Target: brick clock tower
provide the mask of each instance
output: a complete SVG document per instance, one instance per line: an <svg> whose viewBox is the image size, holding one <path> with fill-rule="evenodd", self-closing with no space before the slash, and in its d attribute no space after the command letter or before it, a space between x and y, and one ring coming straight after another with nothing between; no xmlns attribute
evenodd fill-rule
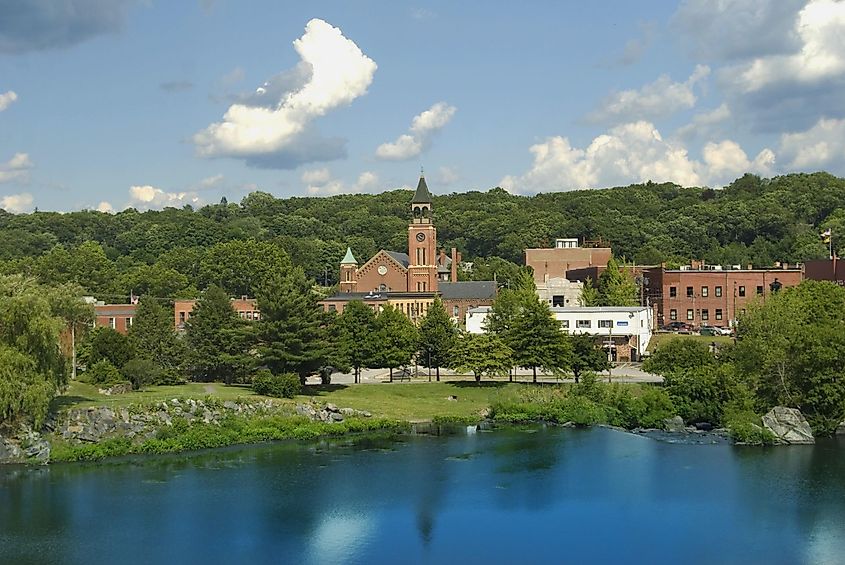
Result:
<svg viewBox="0 0 845 565"><path fill-rule="evenodd" d="M436 239L436 230L432 222L432 197L422 173L411 204L413 217L408 229L408 253L409 257L408 278L408 292L437 292Z"/></svg>

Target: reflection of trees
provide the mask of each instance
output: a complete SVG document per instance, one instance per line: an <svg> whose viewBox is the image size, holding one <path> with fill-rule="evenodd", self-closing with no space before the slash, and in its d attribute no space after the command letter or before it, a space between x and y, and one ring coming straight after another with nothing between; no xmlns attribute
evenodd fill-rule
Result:
<svg viewBox="0 0 845 565"><path fill-rule="evenodd" d="M496 475L491 475L490 480L499 482L504 481L504 488L497 489L499 502L504 507L520 507L534 509L547 507L552 503L560 486L551 471L558 465L559 445L566 435L559 430L553 430L542 427L532 428L509 428L496 431L498 441L491 450Z"/></svg>

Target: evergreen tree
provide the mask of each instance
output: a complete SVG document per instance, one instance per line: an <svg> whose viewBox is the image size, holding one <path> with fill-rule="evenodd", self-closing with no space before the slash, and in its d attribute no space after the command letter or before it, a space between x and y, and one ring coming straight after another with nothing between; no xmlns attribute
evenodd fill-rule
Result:
<svg viewBox="0 0 845 565"><path fill-rule="evenodd" d="M512 357L513 352L499 336L490 333L478 334L462 333L456 343L451 354L453 359L454 368L460 372L472 372L477 383L480 384L482 376L490 377L504 375L513 365Z"/></svg>
<svg viewBox="0 0 845 565"><path fill-rule="evenodd" d="M611 257L607 264L606 269L599 275L598 286L599 304L602 306L634 306L638 305L636 284L628 272L621 268L615 259Z"/></svg>
<svg viewBox="0 0 845 565"><path fill-rule="evenodd" d="M390 368L390 382L393 382L393 369L409 364L418 344L418 336L417 329L409 319L399 310L387 304L376 319L376 344L375 361L379 366Z"/></svg>
<svg viewBox="0 0 845 565"><path fill-rule="evenodd" d="M418 348L420 361L423 366L436 369L436 380L440 382L440 367L449 367L450 359L450 351L458 336L458 330L452 322L440 298L435 298L426 315L419 324L419 341Z"/></svg>
<svg viewBox="0 0 845 565"><path fill-rule="evenodd" d="M172 310L166 308L155 299L149 296L143 296L139 301L134 320L128 334L130 342L137 358L152 361L160 369L166 372L171 376L176 372L181 360L181 345L175 332Z"/></svg>
<svg viewBox="0 0 845 565"><path fill-rule="evenodd" d="M558 322L553 316L547 303L539 300L533 292L519 292L518 297L518 308L509 330L505 336L505 341L513 352L512 358L515 365L532 369L533 382L537 383L537 368L556 373L569 367L571 351L569 343Z"/></svg>
<svg viewBox="0 0 845 565"><path fill-rule="evenodd" d="M97 327L89 335L83 356L86 366L90 367L102 360L106 360L116 367L121 367L136 355L128 337L108 327Z"/></svg>
<svg viewBox="0 0 845 565"><path fill-rule="evenodd" d="M257 295L261 318L256 325L259 354L263 363L275 374L293 373L299 375L301 383L305 384L305 378L325 365L328 354L323 314L302 268L296 267L284 273L275 272L261 286Z"/></svg>
<svg viewBox="0 0 845 565"><path fill-rule="evenodd" d="M376 317L372 309L359 300L354 300L347 303L342 313L337 319L338 353L354 370L354 383L360 382L360 368L373 366L376 359L375 354L377 349L376 336Z"/></svg>
<svg viewBox="0 0 845 565"><path fill-rule="evenodd" d="M570 368L573 373L575 382L579 384L581 375L587 372L598 372L607 370L610 366L607 354L596 342L595 337L588 334L576 334L569 338L572 353L570 363Z"/></svg>
<svg viewBox="0 0 845 565"><path fill-rule="evenodd" d="M582 284L581 294L579 300L581 307L595 307L600 305L600 298L598 290L590 277L587 277Z"/></svg>
<svg viewBox="0 0 845 565"><path fill-rule="evenodd" d="M246 321L239 318L224 290L212 284L203 294L194 307L191 317L185 322L188 365L189 371L196 380L207 381L221 378L226 384L230 384L237 378L245 375L251 364L252 360L249 354L251 333Z"/></svg>

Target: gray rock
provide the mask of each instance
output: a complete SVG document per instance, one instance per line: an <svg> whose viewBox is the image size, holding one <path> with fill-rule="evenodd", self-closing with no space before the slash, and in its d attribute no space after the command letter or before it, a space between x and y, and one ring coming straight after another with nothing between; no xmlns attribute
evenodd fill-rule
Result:
<svg viewBox="0 0 845 565"><path fill-rule="evenodd" d="M341 414L337 412L330 412L329 415L329 422L341 422L344 420L344 416Z"/></svg>
<svg viewBox="0 0 845 565"><path fill-rule="evenodd" d="M685 432L687 431L683 420L680 416L674 416L674 417L665 419L663 421L665 430L669 432L678 433Z"/></svg>
<svg viewBox="0 0 845 565"><path fill-rule="evenodd" d="M339 408L335 405L332 403L327 403L325 409L329 412L337 413L339 412Z"/></svg>
<svg viewBox="0 0 845 565"><path fill-rule="evenodd" d="M837 435L845 435L845 420L843 420L838 426L835 431L836 436Z"/></svg>
<svg viewBox="0 0 845 565"><path fill-rule="evenodd" d="M812 433L812 429L803 415L798 409L779 406L775 407L762 417L763 426L774 434L779 441L789 444L814 444L815 440Z"/></svg>
<svg viewBox="0 0 845 565"><path fill-rule="evenodd" d="M223 405L224 409L233 410L237 409L237 405L234 401L228 400L223 403Z"/></svg>

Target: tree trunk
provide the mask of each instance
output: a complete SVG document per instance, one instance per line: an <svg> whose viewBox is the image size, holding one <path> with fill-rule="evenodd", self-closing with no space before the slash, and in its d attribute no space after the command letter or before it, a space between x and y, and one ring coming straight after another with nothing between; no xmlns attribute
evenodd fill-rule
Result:
<svg viewBox="0 0 845 565"><path fill-rule="evenodd" d="M537 383L537 368L535 365L533 368L532 366L533 372L533 383Z"/></svg>
<svg viewBox="0 0 845 565"><path fill-rule="evenodd" d="M392 383L393 381L393 369L391 366L389 369L389 382Z"/></svg>
<svg viewBox="0 0 845 565"><path fill-rule="evenodd" d="M578 370L573 370L574 380L575 384L577 384L579 383L580 373Z"/></svg>
<svg viewBox="0 0 845 565"><path fill-rule="evenodd" d="M474 373L474 376L477 384L480 386L481 382L481 375L478 373Z"/></svg>
<svg viewBox="0 0 845 565"><path fill-rule="evenodd" d="M436 381L439 382L440 382L440 366L436 367Z"/></svg>
<svg viewBox="0 0 845 565"><path fill-rule="evenodd" d="M510 368L508 373L509 375L509 382L513 382L513 368Z"/></svg>
<svg viewBox="0 0 845 565"><path fill-rule="evenodd" d="M76 380L77 376L76 350L75 339L75 323L71 323L71 328L72 353L72 374L71 376L72 380Z"/></svg>

